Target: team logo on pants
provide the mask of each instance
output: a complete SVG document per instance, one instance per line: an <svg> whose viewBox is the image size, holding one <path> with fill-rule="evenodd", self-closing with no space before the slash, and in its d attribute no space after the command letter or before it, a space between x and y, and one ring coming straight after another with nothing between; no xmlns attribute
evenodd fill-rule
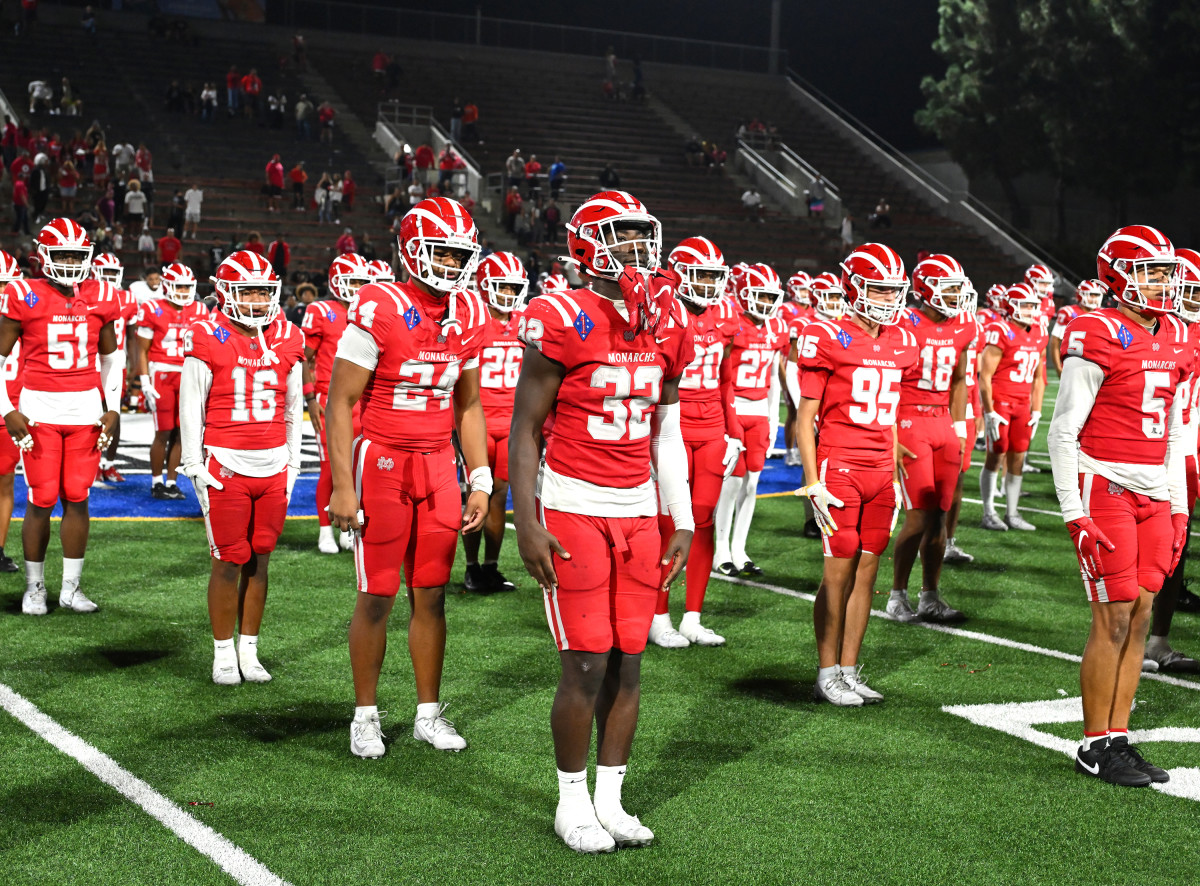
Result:
<svg viewBox="0 0 1200 886"><path fill-rule="evenodd" d="M394 467L394 461L391 457L381 456L377 462L377 468L380 470L392 471Z"/></svg>
<svg viewBox="0 0 1200 886"><path fill-rule="evenodd" d="M1108 486L1108 494L1116 496L1122 495L1125 491L1124 488L1115 482L1109 481Z"/></svg>

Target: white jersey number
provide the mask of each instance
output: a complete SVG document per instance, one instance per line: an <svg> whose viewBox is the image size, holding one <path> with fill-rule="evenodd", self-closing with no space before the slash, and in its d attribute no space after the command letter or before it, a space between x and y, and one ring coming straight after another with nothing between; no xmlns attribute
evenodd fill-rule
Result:
<svg viewBox="0 0 1200 886"><path fill-rule="evenodd" d="M741 359L738 366L735 385L738 390L760 390L768 387L768 375L770 370L774 365L776 351L743 350L741 354Z"/></svg>
<svg viewBox="0 0 1200 886"><path fill-rule="evenodd" d="M603 398L603 408L610 418L598 415L589 416L587 426L589 432L595 440L616 442L625 438L628 431L628 440L636 440L648 437L650 433L649 413L659 401L663 371L660 366L637 366L632 373L627 366L602 365L596 368L591 377L591 388L605 390L612 388L612 393Z"/></svg>
<svg viewBox="0 0 1200 886"><path fill-rule="evenodd" d="M517 346L508 347L489 347L484 349L481 360L480 387L490 389L514 389L518 380L524 348Z"/></svg>
<svg viewBox="0 0 1200 886"><path fill-rule="evenodd" d="M48 364L50 368L64 370L88 368L88 323L51 323L47 324L48 348Z"/></svg>
<svg viewBox="0 0 1200 886"><path fill-rule="evenodd" d="M1142 410L1145 415L1142 420L1142 431L1148 439L1162 439L1166 432L1166 399L1155 395L1159 389L1171 391L1171 374L1164 371L1145 371Z"/></svg>
<svg viewBox="0 0 1200 886"><path fill-rule="evenodd" d="M715 390L719 384L719 367L724 349L723 345L718 342L706 346L694 345L695 357L683 373L680 382L680 389L699 390Z"/></svg>
<svg viewBox="0 0 1200 886"><path fill-rule="evenodd" d="M268 422L275 417L277 405L276 391L273 387L278 385L278 375L274 369L255 370L250 381L250 397L247 403L247 371L245 367L234 367L231 373L234 384L234 406L231 412L231 420L241 422L253 421Z"/></svg>
<svg viewBox="0 0 1200 886"><path fill-rule="evenodd" d="M953 371L957 362L957 352L953 346L935 346L928 343L921 351L920 357L922 370L921 378L918 383L918 389L943 392L949 390Z"/></svg>
<svg viewBox="0 0 1200 886"><path fill-rule="evenodd" d="M1011 370L1009 376L1011 381L1019 383L1032 383L1040 364L1040 352L1017 351L1012 357L1017 366Z"/></svg>
<svg viewBox="0 0 1200 886"><path fill-rule="evenodd" d="M873 367L857 367L852 374L852 399L856 405L849 407L848 414L851 420L859 424L868 424L877 423L882 426L889 426L895 423L896 410L900 399L899 385L903 373L898 369L881 369Z"/></svg>
<svg viewBox="0 0 1200 886"><path fill-rule="evenodd" d="M456 362L447 363L435 387L433 380L436 368L432 363L409 360L403 363L399 373L400 379L394 390L393 408L398 410L413 411L425 411L431 402L436 401L440 409L444 410L449 407L451 394L460 374L460 364ZM428 390L429 396L418 396L410 392L417 389Z"/></svg>

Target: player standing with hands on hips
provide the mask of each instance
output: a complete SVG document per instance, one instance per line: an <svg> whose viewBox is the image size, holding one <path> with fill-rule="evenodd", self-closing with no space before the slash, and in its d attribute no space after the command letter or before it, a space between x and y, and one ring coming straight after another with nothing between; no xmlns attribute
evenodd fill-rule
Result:
<svg viewBox="0 0 1200 886"><path fill-rule="evenodd" d="M488 315L483 299L465 289L475 273L480 251L477 230L468 212L453 199L432 197L415 205L401 220L398 251L412 279L407 283L371 283L359 289L334 361L325 411L325 430L334 482L328 512L335 528L355 531L354 554L359 592L348 635L357 707L351 727L351 751L357 756L376 759L385 753L377 703L377 687L387 643L387 621L404 574L410 611L408 644L418 691L413 737L441 750L463 750L467 743L443 714L439 698L446 643L445 590L455 555L458 534L481 526L494 484L488 464L484 414L479 395L479 361ZM451 434L456 426L469 474L470 494L463 510ZM352 411L361 399L362 436L353 439Z"/></svg>

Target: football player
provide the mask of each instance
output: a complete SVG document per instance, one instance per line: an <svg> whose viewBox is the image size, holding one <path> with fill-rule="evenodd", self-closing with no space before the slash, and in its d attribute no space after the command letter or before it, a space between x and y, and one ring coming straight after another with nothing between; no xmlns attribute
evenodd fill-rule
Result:
<svg viewBox="0 0 1200 886"><path fill-rule="evenodd" d="M793 350L804 326L814 318L814 299L812 288L813 278L805 272L799 270L787 279L786 284L787 297L780 309L780 316L788 326L789 338ZM786 383L786 377L784 387L786 410L786 416L784 424L785 444L785 466L799 466L799 458L794 439L794 427L797 404L791 398L792 394ZM782 371L786 364L780 366Z"/></svg>
<svg viewBox="0 0 1200 886"><path fill-rule="evenodd" d="M654 834L621 806L621 791L638 717L641 661L659 590L667 588L685 565L694 527L687 478L687 454L680 428L679 380L694 355L685 313L672 296L679 279L675 272L658 270L662 229L638 199L622 191L604 191L583 202L566 227L569 254L581 270L585 288L538 297L527 308L520 333L527 346L516 395L509 451L518 543L523 562L544 593L548 621L559 652L562 671L550 717L560 786L554 831L575 852L596 853L651 843ZM593 721L597 732L595 798L588 795L587 768ZM543 424L552 407L557 409L556 422L538 471ZM659 533L660 500L675 528L663 551ZM657 470L658 497L650 468Z"/></svg>
<svg viewBox="0 0 1200 886"><path fill-rule="evenodd" d="M137 302L128 290L122 288L124 269L118 258L113 253L103 253L94 257L92 270L94 278L109 283L116 289L121 315L114 327L117 337L119 354L123 358L120 390L123 395L126 390L126 370L130 357L127 347L129 331L135 324L138 311ZM119 443L121 424L119 419L113 430L111 443L101 457L99 479L108 482L124 482L125 478L114 465Z"/></svg>
<svg viewBox="0 0 1200 886"><path fill-rule="evenodd" d="M953 503L968 445L966 376L971 371L969 350L976 333L974 317L962 315L969 306L969 282L960 263L948 254L934 254L916 264L911 281L918 306L901 320L899 326L915 337L919 359L906 370L902 380L897 431L901 490L906 516L894 542L892 590L885 611L900 622L926 621L943 624L964 621L962 613L946 604L940 597L939 583L947 536L945 518ZM910 574L918 552L921 558L922 584L916 612L910 605L907 591Z"/></svg>
<svg viewBox="0 0 1200 886"><path fill-rule="evenodd" d="M1115 231L1098 251L1098 276L1119 307L1099 309L1075 319L1065 331L1062 378L1047 441L1061 513L1077 552L1093 621L1080 665L1084 737L1076 754L1075 771L1121 786L1146 786L1169 781L1169 773L1145 760L1128 739L1128 724L1143 661L1144 645L1153 599L1182 556L1188 524L1185 460L1189 448L1183 434L1183 401L1176 389L1189 372L1194 349L1185 323L1173 315L1178 262L1171 242L1155 228L1135 224Z"/></svg>
<svg viewBox="0 0 1200 886"><path fill-rule="evenodd" d="M493 475L493 488L481 532L464 533L463 544L467 565L463 584L467 590L485 593L514 590L516 586L498 570L498 559L505 533L509 475L508 448L514 396L524 348L517 336L520 309L529 289L528 273L519 258L511 252L495 252L480 262L476 277L478 291L487 303L489 313L480 360L480 396L487 428L488 463ZM484 563L480 565L478 559L481 533L484 540Z"/></svg>
<svg viewBox="0 0 1200 886"><path fill-rule="evenodd" d="M203 303L195 300L197 285L195 276L188 266L174 262L162 270L164 298L147 300L139 308L136 321L138 347L137 364L142 391L153 417L155 434L150 450L150 464L153 481L152 497L164 500L183 500L185 496L175 483L180 457L179 414L179 388L184 358L184 333L193 323L206 317L208 312Z"/></svg>
<svg viewBox="0 0 1200 886"><path fill-rule="evenodd" d="M372 283L360 289L339 344L330 380L324 425L334 483L329 506L333 526L355 532L354 554L359 590L348 637L357 708L350 729L352 754L377 759L385 752L377 703L377 688L387 642L387 623L403 575L410 609L409 643L418 700L413 737L440 750L463 750L467 742L444 716L439 699L446 638L444 599L460 531L471 531L483 523L492 489L484 416L479 397L479 355L488 316L482 299L466 290L478 264L478 231L468 212L455 200L439 197L420 201L401 219L398 248L410 280L406 283ZM457 425L471 490L463 509L451 434ZM353 408L362 399L362 435L353 438Z"/></svg>
<svg viewBox="0 0 1200 886"><path fill-rule="evenodd" d="M121 314L116 292L109 284L90 278L93 247L83 228L70 219L58 218L45 225L36 237L37 253L45 279L12 281L7 286L0 311L0 355L7 357L20 341L23 366L19 409L11 403L6 386L0 386L0 404L7 430L22 453L29 498L22 529L27 583L21 609L25 614L44 615L47 611L44 563L50 535L50 516L57 500L64 506L59 536L63 547L63 572L59 608L77 612L94 612L98 607L80 588L89 527L88 494L120 410L120 355L117 351L115 325Z"/></svg>
<svg viewBox="0 0 1200 886"><path fill-rule="evenodd" d="M389 262L383 259L376 259L368 262L368 266L371 274L372 282L382 283L395 281L395 274L394 270Z"/></svg>
<svg viewBox="0 0 1200 886"><path fill-rule="evenodd" d="M305 334L305 350L306 360L304 396L318 445L319 473L316 488L316 506L319 526L318 551L324 554L336 554L339 549L350 550L352 546L352 533L342 532L340 539L335 538L328 510L333 481L324 423L324 413L328 397L330 378L338 344L347 324L347 314L361 287L373 281L377 272L357 253L345 253L334 259L328 270L328 291L332 298L312 302L306 307L301 326ZM356 437L360 430L360 409L355 405L353 433Z"/></svg>
<svg viewBox="0 0 1200 886"><path fill-rule="evenodd" d="M1066 328L1074 318L1103 306L1104 288L1099 280L1089 279L1080 282L1075 293L1075 303L1062 306L1057 313L1051 330L1049 347L1050 355L1057 373L1061 376L1062 367L1061 344Z"/></svg>
<svg viewBox="0 0 1200 886"><path fill-rule="evenodd" d="M903 374L918 359L916 339L911 332L897 325L905 306L908 281L900 255L882 243L867 243L854 250L843 263L842 286L850 298L850 314L840 320L815 322L806 328L801 350L801 399L797 423L797 438L802 456L806 486L797 492L810 498L823 536L824 556L823 578L813 607L819 669L812 697L843 707L882 701L883 695L866 684L857 665L869 617L879 559L889 542L901 504L895 424ZM821 429L819 445L813 429L817 419Z"/></svg>
<svg viewBox="0 0 1200 886"><path fill-rule="evenodd" d="M757 498L757 487L771 444L771 389L781 354L786 354L790 344L787 326L777 314L784 296L778 275L766 264L754 264L746 268L739 291L740 308L737 326L731 337L729 358L722 363L721 389L730 437L739 441L742 447L730 476L725 479L715 514L715 560L718 572L725 575L762 576L764 571L748 557L746 546Z"/></svg>
<svg viewBox="0 0 1200 886"><path fill-rule="evenodd" d="M1007 288L1002 284L993 284L987 291L985 296L986 306L977 310L977 317L984 328L991 323L1000 322L1004 319Z"/></svg>
<svg viewBox="0 0 1200 886"><path fill-rule="evenodd" d="M15 502L15 473L21 454L13 439L6 433L0 435L0 573L18 572L19 568L4 551ZM19 340L3 363L3 380L10 402L20 402L21 378L20 345ZM23 279L22 272L14 257L0 250L0 299L9 283Z"/></svg>
<svg viewBox="0 0 1200 886"><path fill-rule="evenodd" d="M279 315L280 282L270 264L255 252L237 251L220 263L213 279L221 308L210 318L198 318L182 335L183 362L178 399L183 472L192 482L205 519L211 558L208 604L214 644L212 681L220 685L271 681L271 675L258 660L258 640L268 589L268 563L284 524L288 503L300 468L304 347L303 333ZM167 268L168 298L172 271Z"/></svg>
<svg viewBox="0 0 1200 886"><path fill-rule="evenodd" d="M723 645L725 638L699 623L714 558L714 515L724 479L730 474L742 449L741 427L729 428L720 390L722 367L729 354L729 341L739 326L733 312L721 298L729 272L720 249L707 238L697 236L684 239L668 256L668 264L681 278L676 294L688 315L688 337L694 355L679 383L680 423L688 460L688 477L695 527L687 570L685 612L676 632L669 616L669 591L661 590L649 636L650 642L666 648L681 648L693 643L705 646ZM670 514L659 514L660 531L665 544L674 532Z"/></svg>
<svg viewBox="0 0 1200 886"><path fill-rule="evenodd" d="M1041 361L1046 346L1039 298L1027 284L1018 283L1008 289L1006 296L1006 319L985 327L985 344L980 360L979 383L987 441L987 454L980 478L980 490L983 503L982 528L1003 531L1010 529L1032 531L1037 528L1018 513L1024 459L1040 420L1045 384ZM995 513L996 473L1003 455L1007 470L1005 477L1006 516L1002 521Z"/></svg>
<svg viewBox="0 0 1200 886"><path fill-rule="evenodd" d="M561 274L549 274L542 277L540 284L540 294L547 294L567 292L572 288L566 277Z"/></svg>
<svg viewBox="0 0 1200 886"><path fill-rule="evenodd" d="M1054 301L1054 288L1056 281L1053 273L1046 264L1033 264L1024 273L1023 282L1030 287L1039 300L1041 321L1047 324L1055 317L1056 309Z"/></svg>

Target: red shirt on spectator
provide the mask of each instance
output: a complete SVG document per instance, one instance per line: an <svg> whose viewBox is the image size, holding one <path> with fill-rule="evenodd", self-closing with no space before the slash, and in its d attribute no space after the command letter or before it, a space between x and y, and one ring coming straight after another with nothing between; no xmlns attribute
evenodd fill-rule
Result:
<svg viewBox="0 0 1200 886"><path fill-rule="evenodd" d="M165 265L173 263L177 260L182 248L181 242L176 236L169 235L161 238L157 241L158 252L161 263Z"/></svg>
<svg viewBox="0 0 1200 886"><path fill-rule="evenodd" d="M463 110L462 122L465 124L477 123L479 113L477 106L473 103L468 103Z"/></svg>
<svg viewBox="0 0 1200 886"><path fill-rule="evenodd" d="M505 207L507 212L514 215L519 214L522 208L523 199L519 193L511 190L505 199Z"/></svg>
<svg viewBox="0 0 1200 886"><path fill-rule="evenodd" d="M277 155L266 165L265 171L268 184L274 187L282 188L284 184L284 178L285 170Z"/></svg>
<svg viewBox="0 0 1200 886"><path fill-rule="evenodd" d="M390 60L387 54L381 50L374 55L372 63L372 69L374 73L385 73Z"/></svg>
<svg viewBox="0 0 1200 886"><path fill-rule="evenodd" d="M235 69L228 72L226 76L226 84L227 90L233 90L237 89L241 81L241 78Z"/></svg>
<svg viewBox="0 0 1200 886"><path fill-rule="evenodd" d="M458 168L455 155L448 151L443 153L438 163L439 169L445 171L452 171L457 168Z"/></svg>
<svg viewBox="0 0 1200 886"><path fill-rule="evenodd" d="M256 96L260 94L262 87L262 80L256 75L248 74L241 79L241 84L242 89L247 95Z"/></svg>
<svg viewBox="0 0 1200 886"><path fill-rule="evenodd" d="M28 156L18 156L9 167L11 178L15 181L23 175L27 175L34 165Z"/></svg>
<svg viewBox="0 0 1200 886"><path fill-rule="evenodd" d="M15 147L17 139L18 131L17 127L11 120L4 126L2 138L0 136L0 146L5 147Z"/></svg>
<svg viewBox="0 0 1200 886"><path fill-rule="evenodd" d="M60 171L59 182L61 187L68 188L77 187L79 182L79 177L77 171L64 169Z"/></svg>
<svg viewBox="0 0 1200 886"><path fill-rule="evenodd" d="M28 187L24 177L15 177L14 181L12 195L12 202L15 207L28 206Z"/></svg>
<svg viewBox="0 0 1200 886"><path fill-rule="evenodd" d="M352 234L343 234L337 240L335 248L339 254L348 253L353 253L357 251L357 244Z"/></svg>
<svg viewBox="0 0 1200 886"><path fill-rule="evenodd" d="M332 106L326 105L322 105L318 110L318 120L323 126L334 119L336 113Z"/></svg>
<svg viewBox="0 0 1200 886"><path fill-rule="evenodd" d="M242 247L242 249L253 252L258 255L263 255L265 251L264 245L261 241L258 240L254 241L247 241Z"/></svg>
<svg viewBox="0 0 1200 886"><path fill-rule="evenodd" d="M343 203L345 207L352 208L354 199L356 192L356 184L352 178L348 174L343 180Z"/></svg>
<svg viewBox="0 0 1200 886"><path fill-rule="evenodd" d="M144 147L138 149L135 155L135 166L144 173L152 170L152 155L150 151Z"/></svg>
<svg viewBox="0 0 1200 886"><path fill-rule="evenodd" d="M289 179L295 184L297 183L302 184L307 181L308 176L304 169L298 165L289 170Z"/></svg>
<svg viewBox="0 0 1200 886"><path fill-rule="evenodd" d="M285 268L290 262L290 255L291 251L290 246L286 241L275 240L268 246L267 257L272 265L277 267L281 265Z"/></svg>
<svg viewBox="0 0 1200 886"><path fill-rule="evenodd" d="M427 144L422 144L416 150L414 156L414 162L417 169L422 171L427 170L433 167L435 163L435 156L432 148Z"/></svg>

